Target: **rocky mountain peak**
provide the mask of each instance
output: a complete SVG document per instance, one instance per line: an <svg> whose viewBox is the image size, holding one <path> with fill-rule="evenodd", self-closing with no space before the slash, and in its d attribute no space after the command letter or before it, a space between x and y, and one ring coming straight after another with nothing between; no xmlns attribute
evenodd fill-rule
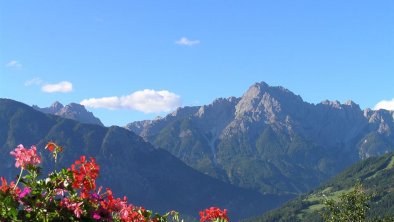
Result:
<svg viewBox="0 0 394 222"><path fill-rule="evenodd" d="M64 108L63 104L59 103L61 102L55 101L51 106L43 108L38 107L37 105L33 105L32 107L37 110L48 114L52 114L54 115L62 109Z"/></svg>
<svg viewBox="0 0 394 222"><path fill-rule="evenodd" d="M385 119L389 121L394 119L394 111L384 110L385 109L375 110L367 109L363 111L365 116L366 117L371 121L369 122L374 122L381 121L381 119Z"/></svg>
<svg viewBox="0 0 394 222"><path fill-rule="evenodd" d="M251 99L261 97L261 95L265 92L269 91L270 86L267 83L263 82L259 82L261 83L256 83L249 87L249 88L244 94L242 97L242 98Z"/></svg>
<svg viewBox="0 0 394 222"><path fill-rule="evenodd" d="M179 107L174 111L165 117L164 118L178 117L182 117L192 115L200 108L197 106L189 107L191 106L187 106L185 107Z"/></svg>
<svg viewBox="0 0 394 222"><path fill-rule="evenodd" d="M75 103L71 103L65 106L56 100L50 107L42 108L39 107L33 104L33 108L44 113L55 115L70 119L76 120L82 123L94 124L98 125L103 126L102 122L90 112L86 110L86 108L82 105Z"/></svg>
<svg viewBox="0 0 394 222"><path fill-rule="evenodd" d="M359 105L355 103L355 102L351 100L347 100L344 104L345 105L353 107L359 107Z"/></svg>
<svg viewBox="0 0 394 222"><path fill-rule="evenodd" d="M268 96L267 93L269 90L269 86L264 82L260 82L262 83L256 83L254 84L245 92L236 106L236 117L238 117L239 118L248 113L253 113L257 111L256 109L261 101L264 94L265 96L265 100Z"/></svg>
<svg viewBox="0 0 394 222"><path fill-rule="evenodd" d="M233 108L239 100L235 97L230 97L228 98L220 98L216 99L210 104L201 106L195 115L200 118L207 115L216 115L222 112L230 114L234 114Z"/></svg>
<svg viewBox="0 0 394 222"><path fill-rule="evenodd" d="M393 128L394 130L394 111L382 110L375 110L367 109L365 110L364 111L364 115L368 120L368 121L371 125L371 127L378 131L378 133L382 134L391 135L392 131Z"/></svg>
<svg viewBox="0 0 394 222"><path fill-rule="evenodd" d="M49 108L55 112L58 112L59 111L64 107L63 104L62 105L59 101L55 101Z"/></svg>
<svg viewBox="0 0 394 222"><path fill-rule="evenodd" d="M340 102L336 100L332 101L328 100L325 100L320 103L323 105L337 109L342 109L342 106Z"/></svg>
<svg viewBox="0 0 394 222"><path fill-rule="evenodd" d="M342 104L338 101L336 100L332 101L328 100L325 100L320 103L316 105L321 106L323 106L328 107L339 110L353 110L358 112L362 111L361 110L360 106L351 100L348 100Z"/></svg>
<svg viewBox="0 0 394 222"><path fill-rule="evenodd" d="M296 95L284 87L278 86L273 87L264 82L260 82L252 85L241 98L239 102L236 106L236 118L243 118L243 116L248 116L257 121L264 118L270 122L277 120L278 114L285 119L285 115L281 116L280 112L285 111L290 113L297 112L297 108L303 105L304 103L301 97Z"/></svg>
<svg viewBox="0 0 394 222"><path fill-rule="evenodd" d="M88 112L84 106L80 104L75 103L71 103L67 105L62 110L61 108L60 113L72 113L79 114Z"/></svg>

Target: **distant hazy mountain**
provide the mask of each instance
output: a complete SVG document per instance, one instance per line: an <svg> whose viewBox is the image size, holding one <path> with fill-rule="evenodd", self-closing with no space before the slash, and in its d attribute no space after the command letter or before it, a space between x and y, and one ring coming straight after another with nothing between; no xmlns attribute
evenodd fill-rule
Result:
<svg viewBox="0 0 394 222"><path fill-rule="evenodd" d="M373 195L370 205L371 208L368 213L369 218L383 217L387 216L394 217L394 193L393 189L394 173L394 154L390 153L380 157L372 157L357 163L329 181L325 185L320 187L314 191L290 201L280 208L267 213L265 215L248 220L249 222L259 221L263 222L282 221L288 221L299 222L303 221L314 222L323 222L319 212L324 206L322 203L324 199L323 194L327 197L332 198L337 197L342 193L348 192L359 180L362 183L366 193Z"/></svg>
<svg viewBox="0 0 394 222"><path fill-rule="evenodd" d="M33 104L33 108L39 111L49 114L55 115L66 118L76 120L82 123L94 124L102 126L104 126L101 121L90 112L86 110L86 108L82 105L75 103L71 103L65 106L63 106L60 102L56 101L50 107L42 108L39 107Z"/></svg>
<svg viewBox="0 0 394 222"><path fill-rule="evenodd" d="M161 119L129 123L126 128L140 135L155 146L160 147L167 150L193 168L212 176L239 186L256 189L263 193L301 193L313 188L361 158L383 154L394 149L394 112L383 110L374 111L369 109L361 110L359 106L351 101L342 104L337 101L325 101L315 105L303 101L301 97L282 87L272 87L263 82L252 85L240 98L232 97L225 99L217 99L211 104L202 106L181 108Z"/></svg>
<svg viewBox="0 0 394 222"><path fill-rule="evenodd" d="M60 155L59 166L68 167L82 155L95 157L100 165L101 176L98 184L113 188L115 194L120 197L127 195L132 204L141 205L156 211L178 210L185 214L198 217L198 211L210 206L217 206L228 209L231 217L235 220L260 214L279 205L290 198L291 196L263 195L255 191L236 187L203 174L189 167L168 152L162 149L156 149L137 135L123 128L113 126L108 128L92 124L83 124L79 122L39 112L24 104L9 99L0 99L0 175L12 180L19 171L14 167L15 161L9 153L19 144L23 144L27 147L35 144L43 158L43 166L45 170L54 164L50 161L50 154L43 149L47 141L53 141L64 147L64 152Z"/></svg>

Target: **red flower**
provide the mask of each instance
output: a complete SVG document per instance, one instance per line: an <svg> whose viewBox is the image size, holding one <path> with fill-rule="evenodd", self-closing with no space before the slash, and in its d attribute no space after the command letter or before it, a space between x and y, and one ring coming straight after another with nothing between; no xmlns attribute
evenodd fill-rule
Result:
<svg viewBox="0 0 394 222"><path fill-rule="evenodd" d="M119 212L123 207L127 205L127 199L125 198L122 200L119 198L114 199L112 191L108 188L106 193L107 195L107 200L101 201L100 204L103 208L111 212Z"/></svg>
<svg viewBox="0 0 394 222"><path fill-rule="evenodd" d="M113 195L112 191L108 188L107 189L106 196L106 200L102 200L100 203L100 207L102 208L104 212L108 212L116 214L122 222L147 222L147 220L144 216L145 209L141 207L137 207L132 205L133 204L127 204L127 198L123 196L123 199L119 198L114 198Z"/></svg>
<svg viewBox="0 0 394 222"><path fill-rule="evenodd" d="M90 161L86 161L86 157L81 155L80 160L75 161L75 164L72 164L71 169L74 179L72 186L73 188L82 190L80 194L82 198L88 198L89 196L89 192L96 189L96 179L98 178L99 172L99 165L94 161L96 160L92 157L91 156Z"/></svg>
<svg viewBox="0 0 394 222"><path fill-rule="evenodd" d="M7 182L5 178L3 177L0 178L2 183L2 184L0 188L1 191L5 193L7 192L8 189L9 191L9 187Z"/></svg>
<svg viewBox="0 0 394 222"><path fill-rule="evenodd" d="M12 182L10 183L9 187L11 190L10 192L15 196L13 197L17 198L21 192L21 189L18 187L16 185L14 181L10 181Z"/></svg>
<svg viewBox="0 0 394 222"><path fill-rule="evenodd" d="M226 209L222 210L216 207L211 207L209 208L199 212L200 218L200 222L213 221L229 221L227 214L227 210Z"/></svg>
<svg viewBox="0 0 394 222"><path fill-rule="evenodd" d="M46 145L45 149L47 149L51 152L53 152L55 150L56 146L54 143L50 142Z"/></svg>
<svg viewBox="0 0 394 222"><path fill-rule="evenodd" d="M143 208L139 208L132 205L127 205L122 208L120 212L120 218L122 222L145 222L148 220L140 213L143 212L146 210Z"/></svg>
<svg viewBox="0 0 394 222"><path fill-rule="evenodd" d="M45 149L47 149L51 152L55 152L54 151L58 152L62 152L63 150L64 149L53 142L50 142L46 145Z"/></svg>

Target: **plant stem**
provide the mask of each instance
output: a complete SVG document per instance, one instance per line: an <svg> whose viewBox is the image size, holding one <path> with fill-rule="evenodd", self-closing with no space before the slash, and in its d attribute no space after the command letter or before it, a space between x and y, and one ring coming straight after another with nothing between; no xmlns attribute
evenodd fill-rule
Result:
<svg viewBox="0 0 394 222"><path fill-rule="evenodd" d="M22 174L24 169L25 168L21 167L21 170L17 181L13 189L14 190L15 190L22 176Z"/></svg>
<svg viewBox="0 0 394 222"><path fill-rule="evenodd" d="M55 166L54 172L57 173L57 151L56 148L53 154Z"/></svg>

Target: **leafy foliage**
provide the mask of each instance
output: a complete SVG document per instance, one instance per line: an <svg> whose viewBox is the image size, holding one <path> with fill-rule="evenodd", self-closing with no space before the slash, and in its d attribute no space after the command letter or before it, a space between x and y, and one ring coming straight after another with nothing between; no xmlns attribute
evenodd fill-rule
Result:
<svg viewBox="0 0 394 222"><path fill-rule="evenodd" d="M334 199L327 199L324 201L325 209L322 214L324 221L329 222L344 222L348 221L357 222L361 222L365 221L367 212L369 209L368 201L371 199L371 196L365 194L361 183L357 183L353 190L347 193L340 194L339 201L335 201Z"/></svg>

